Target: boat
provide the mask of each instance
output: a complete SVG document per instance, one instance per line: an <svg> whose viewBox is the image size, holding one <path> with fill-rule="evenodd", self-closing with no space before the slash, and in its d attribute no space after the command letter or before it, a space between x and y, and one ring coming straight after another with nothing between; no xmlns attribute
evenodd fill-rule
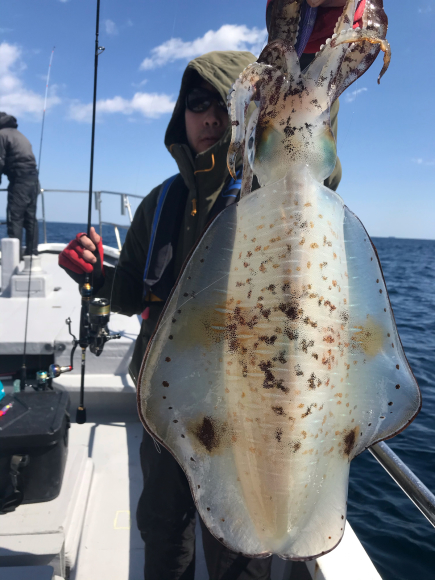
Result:
<svg viewBox="0 0 435 580"><path fill-rule="evenodd" d="M110 330L120 335L120 339L108 342L101 356L87 355L85 401L87 420L85 424L75 423L75 411L80 401L80 357L76 352L73 371L63 373L53 381L52 388L69 394L71 422L67 459L60 494L51 501L21 504L13 511L0 516L0 579L7 580L15 578L26 579L86 580L91 579L142 580L144 561L143 543L135 523L135 512L142 485L139 450L143 429L137 414L135 386L128 374L128 366L140 325L140 318L111 314ZM72 334L79 335L80 301L77 286L58 265L58 255L66 244L46 242L38 246L38 257L33 259L28 310L27 353L28 383L36 386L35 371L46 370L51 363L65 368L70 364L71 338L66 320L70 318ZM30 260L14 263L11 239L2 241L0 313L0 378L11 397L22 359L29 282ZM306 562L292 562L273 557L272 580L379 580L380 576L353 530L347 521L343 539L335 550L317 559ZM400 461L384 442L370 450L435 526L435 498ZM196 580L208 579L202 547L200 529L197 525ZM104 246L105 265L115 267L120 253L119 224L110 224L118 231L116 247ZM105 194L120 196L122 208L129 208L129 194L113 192L93 192L99 211L99 228L103 228L101 205Z"/></svg>

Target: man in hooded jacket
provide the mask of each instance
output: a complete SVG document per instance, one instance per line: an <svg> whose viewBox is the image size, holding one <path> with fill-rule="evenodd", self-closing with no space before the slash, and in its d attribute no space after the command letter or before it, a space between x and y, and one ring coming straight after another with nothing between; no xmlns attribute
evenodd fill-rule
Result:
<svg viewBox="0 0 435 580"><path fill-rule="evenodd" d="M37 254L38 234L38 224L36 218L37 197L39 190L38 174L35 159L30 142L18 129L17 118L0 111L0 182L2 173L8 177L7 231L9 237L19 239L21 244L23 226L26 232L26 247L25 254Z"/></svg>
<svg viewBox="0 0 435 580"><path fill-rule="evenodd" d="M121 252L117 269L102 268L103 255L101 238L91 229L91 240L80 233L60 255L59 262L76 281L83 283L84 272L93 272L93 286L98 289L98 296L111 299L111 310L129 316L141 314L143 320L129 369L131 376L136 385L146 347L154 331L171 287L175 284L183 264L208 222L227 205L237 200L237 189L227 169L226 158L231 135L227 112L221 110L232 84L246 66L257 59L250 52L210 52L190 62L183 75L179 96L165 135L165 145L179 167L180 175L154 188L138 207ZM170 453L164 448L157 450L151 437L144 431L140 453L144 487L137 509L137 523L145 544L145 580L193 580L195 564L195 526L196 510L185 474ZM202 526L203 544L208 571L212 580L269 580L271 559L250 559L230 551L217 540ZM201 95L201 90L210 93L209 108L196 113L185 106L195 108L195 96ZM325 184L335 190L341 178L341 167L338 160L336 168ZM336 134L338 106L337 102L331 109L332 129Z"/></svg>

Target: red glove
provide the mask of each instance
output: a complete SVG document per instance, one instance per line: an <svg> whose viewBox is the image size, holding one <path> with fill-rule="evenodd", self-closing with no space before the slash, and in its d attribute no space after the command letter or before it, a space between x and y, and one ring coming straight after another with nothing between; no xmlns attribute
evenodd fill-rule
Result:
<svg viewBox="0 0 435 580"><path fill-rule="evenodd" d="M94 289L101 287L104 282L104 268L103 264L104 256L102 238L101 236L98 243L93 242L97 249L93 253L96 259L96 263L92 264L84 260L83 255L85 248L80 244L80 239L88 234L80 233L67 246L59 255L59 266L63 268L71 278L79 284L83 284L85 280L85 275L93 273L93 281Z"/></svg>

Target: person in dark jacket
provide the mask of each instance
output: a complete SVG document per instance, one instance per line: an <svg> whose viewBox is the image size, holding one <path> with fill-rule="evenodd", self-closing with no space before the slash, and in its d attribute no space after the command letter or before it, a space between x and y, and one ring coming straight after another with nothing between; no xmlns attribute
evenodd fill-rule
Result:
<svg viewBox="0 0 435 580"><path fill-rule="evenodd" d="M38 223L36 218L37 198L39 191L38 173L35 159L30 142L18 129L17 118L0 111L0 181L3 173L9 179L7 209L7 230L9 238L19 238L21 247L23 226L26 232L26 255L37 254L38 236Z"/></svg>

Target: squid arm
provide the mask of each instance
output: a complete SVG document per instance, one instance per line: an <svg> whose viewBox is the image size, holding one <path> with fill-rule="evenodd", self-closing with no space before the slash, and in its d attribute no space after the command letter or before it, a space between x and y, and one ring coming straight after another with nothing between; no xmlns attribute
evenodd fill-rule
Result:
<svg viewBox="0 0 435 580"><path fill-rule="evenodd" d="M337 60L352 56L343 49L342 45L362 43L368 43L379 46L384 53L384 64L378 79L378 84L388 68L391 58L391 51L390 46L387 40L379 37L375 32L361 29L350 29L346 31L342 31L339 35L333 35L321 49L316 58L310 66L304 76L312 78L318 87L322 81L331 103L340 96L345 89L368 69L372 62L363 62L365 54L361 55L359 60L356 55L350 65L351 69L346 75L336 73L337 69Z"/></svg>
<svg viewBox="0 0 435 580"><path fill-rule="evenodd" d="M252 114L247 126L246 132L247 140L245 139L244 147L243 168L242 186L241 188L240 199L251 192L254 172L253 171L253 163L255 155L255 130L259 115L259 107ZM252 135L252 143L250 142Z"/></svg>
<svg viewBox="0 0 435 580"><path fill-rule="evenodd" d="M378 85L381 79L388 69L391 61L391 48L389 43L386 39L380 38L373 33L359 29L355 29L349 36L349 38L341 38L336 42L336 46L343 44L358 43L367 42L374 45L378 45L384 53L383 67L378 78Z"/></svg>
<svg viewBox="0 0 435 580"><path fill-rule="evenodd" d="M268 41L269 43L275 40L279 39L287 41L292 45L295 45L298 36L301 14L301 6L305 0L275 0L273 4L271 22Z"/></svg>
<svg viewBox="0 0 435 580"><path fill-rule="evenodd" d="M337 35L344 31L346 31L353 28L353 24L356 10L358 5L358 0L348 0L343 10L343 12L336 25L334 32Z"/></svg>
<svg viewBox="0 0 435 580"><path fill-rule="evenodd" d="M347 49L340 68L335 80L335 85L340 87L340 94L345 90L368 69L378 56L380 50L378 45L371 48L368 46L361 46L361 43L352 43ZM383 8L383 0L373 0L366 2L365 8L362 17L362 30L370 33L374 33L377 38L385 39L388 27L388 19ZM339 35L344 31L352 32L356 8L358 1L352 0L348 0L348 4L345 6L343 14L338 22L334 32Z"/></svg>
<svg viewBox="0 0 435 580"><path fill-rule="evenodd" d="M367 30L377 31L379 37L384 38L386 37L388 26L388 18L383 8L383 0L372 0L366 2L366 8L364 11L362 19L363 29L369 29Z"/></svg>
<svg viewBox="0 0 435 580"><path fill-rule="evenodd" d="M257 85L262 81L262 74L265 68L271 68L270 66L258 63L254 63L246 68L241 74L234 84L229 96L228 108L232 130L231 142L228 150L227 163L229 171L232 177L236 180L236 161L245 137L245 121L246 113L250 103L255 97L257 93Z"/></svg>

